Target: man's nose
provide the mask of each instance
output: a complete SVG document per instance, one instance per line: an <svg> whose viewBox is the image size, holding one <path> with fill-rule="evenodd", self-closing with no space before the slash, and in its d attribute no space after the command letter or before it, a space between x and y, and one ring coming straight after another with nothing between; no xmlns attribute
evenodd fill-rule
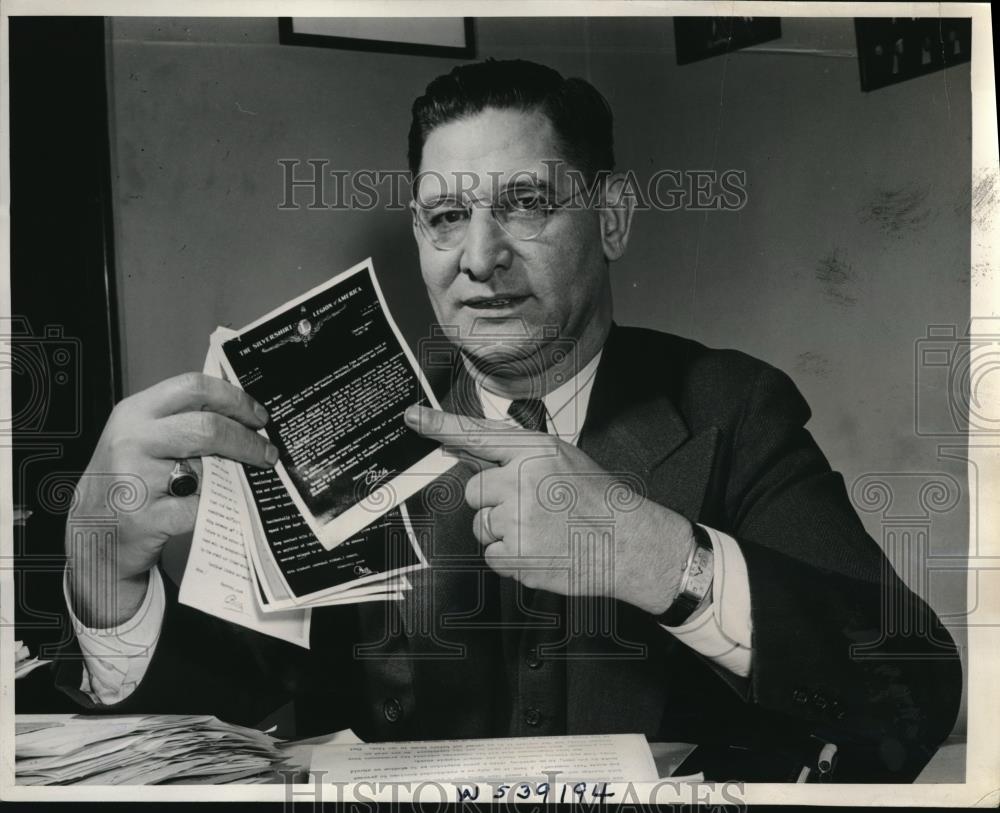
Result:
<svg viewBox="0 0 1000 813"><path fill-rule="evenodd" d="M509 244L510 238L495 219L487 207L473 209L462 246L461 255L459 259L460 270L476 280L484 281L490 278L493 274L510 266L512 255Z"/></svg>

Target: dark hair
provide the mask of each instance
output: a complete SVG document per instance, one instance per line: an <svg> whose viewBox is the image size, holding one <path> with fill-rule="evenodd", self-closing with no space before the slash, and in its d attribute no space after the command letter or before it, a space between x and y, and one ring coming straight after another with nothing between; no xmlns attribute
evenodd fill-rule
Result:
<svg viewBox="0 0 1000 813"><path fill-rule="evenodd" d="M564 79L556 70L530 61L488 59L482 62L457 66L449 73L435 78L414 102L408 140L408 164L413 177L419 172L424 144L431 131L440 125L479 113L486 108L540 110L552 123L563 158L591 181L600 170L613 171L613 113L607 101L589 82L579 78Z"/></svg>

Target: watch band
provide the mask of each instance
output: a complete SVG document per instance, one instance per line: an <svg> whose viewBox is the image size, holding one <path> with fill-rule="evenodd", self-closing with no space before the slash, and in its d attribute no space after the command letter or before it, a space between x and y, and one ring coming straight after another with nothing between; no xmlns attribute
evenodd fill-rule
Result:
<svg viewBox="0 0 1000 813"><path fill-rule="evenodd" d="M711 541L706 530L698 524L693 523L694 545L682 575L677 596L668 609L657 618L658 622L663 625L673 627L679 626L687 621L698 606L710 592L714 578L714 555Z"/></svg>

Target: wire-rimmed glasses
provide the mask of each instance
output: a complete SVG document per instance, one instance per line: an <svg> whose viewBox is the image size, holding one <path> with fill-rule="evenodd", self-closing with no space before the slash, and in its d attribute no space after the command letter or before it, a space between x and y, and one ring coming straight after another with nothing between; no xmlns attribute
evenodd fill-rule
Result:
<svg viewBox="0 0 1000 813"><path fill-rule="evenodd" d="M503 189L488 205L491 215L508 235L518 240L534 240L543 232L554 213L575 197L575 193L560 201L551 199L547 188L534 185L518 185ZM435 247L441 250L453 249L462 243L467 233L473 209L486 207L487 203L483 201L461 201L451 197L443 196L428 203L414 201L414 214L422 232Z"/></svg>

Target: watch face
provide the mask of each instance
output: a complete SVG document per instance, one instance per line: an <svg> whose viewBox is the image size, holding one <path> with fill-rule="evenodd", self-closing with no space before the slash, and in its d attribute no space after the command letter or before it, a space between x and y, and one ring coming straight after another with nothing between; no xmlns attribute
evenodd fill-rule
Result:
<svg viewBox="0 0 1000 813"><path fill-rule="evenodd" d="M686 622L711 589L714 573L713 567L714 555L711 548L699 543L696 547L691 561L683 578L683 590L675 599L672 605L658 619L661 624L670 627L677 627Z"/></svg>
<svg viewBox="0 0 1000 813"><path fill-rule="evenodd" d="M699 546L689 569L687 582L685 588L685 594L700 602L707 594L710 589L713 579L713 552L709 549Z"/></svg>

